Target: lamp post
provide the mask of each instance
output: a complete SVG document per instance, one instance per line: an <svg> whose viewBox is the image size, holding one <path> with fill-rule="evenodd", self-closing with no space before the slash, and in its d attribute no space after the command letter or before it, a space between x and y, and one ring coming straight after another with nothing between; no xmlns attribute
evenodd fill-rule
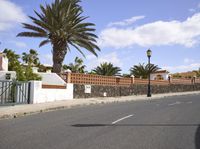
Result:
<svg viewBox="0 0 200 149"><path fill-rule="evenodd" d="M151 93L150 82L150 59L152 52L149 48L147 51L148 63L149 68L148 79L148 88L147 97L151 97Z"/></svg>

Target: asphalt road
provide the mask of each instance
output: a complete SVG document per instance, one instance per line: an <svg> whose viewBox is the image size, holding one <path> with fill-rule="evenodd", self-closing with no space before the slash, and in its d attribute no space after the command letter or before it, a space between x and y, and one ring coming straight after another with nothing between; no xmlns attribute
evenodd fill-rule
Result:
<svg viewBox="0 0 200 149"><path fill-rule="evenodd" d="M7 120L0 120L0 149L200 149L200 95L191 95L189 96L185 96L171 97L159 100L145 101L138 101L122 103L116 103L101 105L96 105L84 107L79 107L34 115Z"/></svg>

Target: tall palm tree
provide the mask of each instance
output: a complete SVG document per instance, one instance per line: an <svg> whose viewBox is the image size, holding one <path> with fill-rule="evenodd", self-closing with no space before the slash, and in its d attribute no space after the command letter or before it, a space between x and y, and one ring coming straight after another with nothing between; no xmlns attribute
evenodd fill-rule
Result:
<svg viewBox="0 0 200 149"><path fill-rule="evenodd" d="M103 62L105 63L101 63L99 67L98 65L94 70L93 68L92 73L100 75L111 76L119 75L121 73L118 73L122 70L118 67L114 67L112 63Z"/></svg>
<svg viewBox="0 0 200 149"><path fill-rule="evenodd" d="M135 65L130 69L131 75L133 75L137 78L142 78L146 79L147 78L149 73L151 73L155 72L160 69L157 65L151 64L150 65L148 64L145 65L143 62L143 64L139 63L139 65Z"/></svg>
<svg viewBox="0 0 200 149"><path fill-rule="evenodd" d="M80 58L76 57L74 61L74 63L70 63L69 65L64 65L63 67L66 71L66 69L70 69L73 73L84 73L85 71L85 67L87 66L83 65L83 60Z"/></svg>
<svg viewBox="0 0 200 149"><path fill-rule="evenodd" d="M90 52L97 56L96 50L100 51L99 47L96 45L97 41L95 40L98 38L93 32L96 30L92 27L96 24L84 22L87 17L82 16L83 11L81 6L79 4L82 0L55 0L55 2L50 5L48 4L45 6L40 5L41 13L35 12L38 18L33 17L29 16L32 21L34 25L23 23L23 27L31 31L26 32L21 32L16 36L33 37L39 37L46 38L39 45L40 47L48 43L51 43L53 47L52 53L53 55L53 72L60 73L65 56L70 49L70 46L76 49L83 55L84 55L80 48L84 48Z"/></svg>
<svg viewBox="0 0 200 149"><path fill-rule="evenodd" d="M22 55L22 60L26 63L30 65L33 65L38 66L40 62L39 61L38 54L36 50L31 49L30 48L29 53L27 53L23 52Z"/></svg>

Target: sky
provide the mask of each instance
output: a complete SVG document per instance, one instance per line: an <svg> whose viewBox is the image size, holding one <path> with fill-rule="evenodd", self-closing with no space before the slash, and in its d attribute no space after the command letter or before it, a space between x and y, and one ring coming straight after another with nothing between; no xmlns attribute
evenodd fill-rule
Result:
<svg viewBox="0 0 200 149"><path fill-rule="evenodd" d="M122 69L122 73L129 73L129 69L134 65L141 63L147 63L146 51L150 48L152 52L151 62L163 69L167 69L170 73L191 71L200 68L200 0L83 0L80 4L83 8L83 15L90 17L85 21L91 22L96 24L95 28L96 28L95 34L98 35L98 44L102 51L98 53L98 58L83 49L86 56L86 59L74 49L67 53L63 64L68 64L74 61L75 57L77 56L83 59L87 70L89 71L98 65L103 62L110 62ZM34 10L40 12L39 4L51 3L55 0L0 0L0 51L2 51L6 48L14 50L19 54L23 52L27 52L31 49L35 49L38 51L40 59L43 64L52 64L52 49L51 45L44 46L39 48L39 44L42 39L22 37L15 37L18 33L26 30L22 28L21 22L32 23L28 16L36 16Z"/></svg>

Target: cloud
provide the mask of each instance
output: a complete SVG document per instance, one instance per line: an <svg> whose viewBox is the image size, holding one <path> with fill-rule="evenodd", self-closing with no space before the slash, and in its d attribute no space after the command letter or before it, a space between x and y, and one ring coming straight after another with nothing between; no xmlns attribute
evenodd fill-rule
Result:
<svg viewBox="0 0 200 149"><path fill-rule="evenodd" d="M195 60L187 58L185 58L184 61L184 63L194 63L195 61Z"/></svg>
<svg viewBox="0 0 200 149"><path fill-rule="evenodd" d="M185 72L199 69L200 67L200 63L194 63L187 65L173 66L166 66L162 67L162 68L167 70L171 72L171 73L180 72Z"/></svg>
<svg viewBox="0 0 200 149"><path fill-rule="evenodd" d="M0 0L0 7L1 5L0 14L1 14L0 17L0 31L5 31L15 26L17 24L15 23L24 22L28 19L27 18L21 7L20 7L17 5L13 3L8 0Z"/></svg>
<svg viewBox="0 0 200 149"><path fill-rule="evenodd" d="M23 42L15 41L9 41L9 43L11 43L20 48L27 48L27 44Z"/></svg>
<svg viewBox="0 0 200 149"><path fill-rule="evenodd" d="M89 62L87 65L88 70L94 69L96 67L101 63L106 62L110 63L108 62L110 62L115 66L121 67L123 64L120 60L116 52L112 52L112 53L105 54L101 56L100 55L97 59L96 57L92 55L88 55L86 58Z"/></svg>
<svg viewBox="0 0 200 149"><path fill-rule="evenodd" d="M98 43L100 47L112 47L117 49L118 48L125 48L130 47L134 45L138 45L144 47L156 46L167 45L181 45L187 47L192 47L198 44L199 42L198 38L200 37L200 13L195 13L192 17L188 17L185 21L179 21L175 20L171 21L158 21L142 25L135 28L126 27L124 28L110 27L106 28L100 32L99 39Z"/></svg>
<svg viewBox="0 0 200 149"><path fill-rule="evenodd" d="M146 17L144 16L135 16L129 19L126 19L122 21L116 22L112 22L108 24L108 27L117 26L125 26L130 25L137 21L142 19Z"/></svg>

